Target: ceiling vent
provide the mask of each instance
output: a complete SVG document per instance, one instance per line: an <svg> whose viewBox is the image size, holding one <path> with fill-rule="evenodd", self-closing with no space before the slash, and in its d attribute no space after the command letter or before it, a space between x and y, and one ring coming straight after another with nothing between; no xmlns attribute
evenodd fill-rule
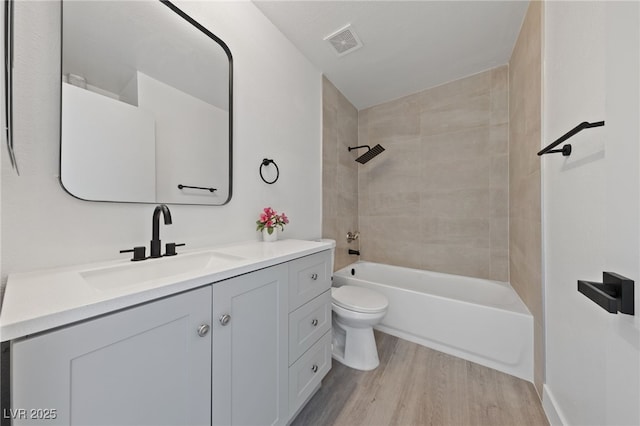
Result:
<svg viewBox="0 0 640 426"><path fill-rule="evenodd" d="M347 25L328 36L323 39L329 42L335 50L338 56L342 56L358 49L363 46L362 43L350 24Z"/></svg>

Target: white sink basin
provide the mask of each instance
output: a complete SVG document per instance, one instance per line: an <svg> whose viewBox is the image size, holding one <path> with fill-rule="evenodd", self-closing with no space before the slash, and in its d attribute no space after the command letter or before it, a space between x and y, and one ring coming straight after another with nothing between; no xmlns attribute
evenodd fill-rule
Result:
<svg viewBox="0 0 640 426"><path fill-rule="evenodd" d="M100 290L107 290L137 285L151 281L165 279L174 276L209 268L214 269L229 266L243 259L236 256L212 252L189 254L180 254L176 256L153 259L121 265L89 270L80 272L81 277L90 285Z"/></svg>

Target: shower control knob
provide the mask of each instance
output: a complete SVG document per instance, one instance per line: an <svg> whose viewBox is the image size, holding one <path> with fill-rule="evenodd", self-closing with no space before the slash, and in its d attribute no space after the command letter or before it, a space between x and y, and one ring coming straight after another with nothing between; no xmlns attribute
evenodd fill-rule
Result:
<svg viewBox="0 0 640 426"><path fill-rule="evenodd" d="M314 364L311 369L315 374L318 370L318 366Z"/></svg>
<svg viewBox="0 0 640 426"><path fill-rule="evenodd" d="M313 319L311 322L311 323L314 327L318 325L318 321L317 319Z"/></svg>
<svg viewBox="0 0 640 426"><path fill-rule="evenodd" d="M203 324L198 328L197 332L200 337L204 337L208 332L210 328L211 327L207 324Z"/></svg>
<svg viewBox="0 0 640 426"><path fill-rule="evenodd" d="M222 326L226 326L230 321L231 317L229 314L224 314L220 316L219 321Z"/></svg>
<svg viewBox="0 0 640 426"><path fill-rule="evenodd" d="M317 273L313 273L311 276L311 279L315 281L316 279L317 281L318 275Z"/></svg>

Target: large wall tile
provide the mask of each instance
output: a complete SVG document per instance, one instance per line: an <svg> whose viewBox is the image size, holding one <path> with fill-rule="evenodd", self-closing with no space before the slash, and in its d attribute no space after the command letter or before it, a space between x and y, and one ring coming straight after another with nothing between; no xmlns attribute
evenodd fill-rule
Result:
<svg viewBox="0 0 640 426"><path fill-rule="evenodd" d="M505 217L492 218L490 221L490 228L491 248L495 250L501 250L508 251L509 247L509 218L505 216Z"/></svg>
<svg viewBox="0 0 640 426"><path fill-rule="evenodd" d="M491 250L486 248L479 248L456 245L444 244L424 244L423 268L432 271L490 279L490 270Z"/></svg>
<svg viewBox="0 0 640 426"><path fill-rule="evenodd" d="M487 126L476 128L452 132L423 136L422 141L422 162L427 163L436 163L444 161L461 160L471 160L492 155L494 147L491 141L491 128ZM506 142L501 152L505 155L507 147ZM425 167L429 167L425 163Z"/></svg>
<svg viewBox="0 0 640 426"><path fill-rule="evenodd" d="M509 255L507 250L493 250L492 248L491 254L490 279L500 281L507 282L509 279Z"/></svg>
<svg viewBox="0 0 640 426"><path fill-rule="evenodd" d="M419 98L417 94L405 97L372 107L367 110L368 117L367 132L369 144L383 143L391 139L401 139L407 137L414 137L418 135L420 130L419 103Z"/></svg>
<svg viewBox="0 0 640 426"><path fill-rule="evenodd" d="M456 189L479 188L489 188L490 181L491 161L490 157L480 157L475 159L454 160L450 161L433 162L427 163L422 170L423 174L423 187L426 189Z"/></svg>
<svg viewBox="0 0 640 426"><path fill-rule="evenodd" d="M367 201L367 205L361 204L360 213L360 218L367 217L386 216L391 215L400 216L419 217L421 213L420 210L420 193L413 188L404 189L400 191L387 192L377 191L373 192L366 197Z"/></svg>
<svg viewBox="0 0 640 426"><path fill-rule="evenodd" d="M508 154L504 154L491 157L490 184L490 188L503 189L508 190L509 186L509 161Z"/></svg>
<svg viewBox="0 0 640 426"><path fill-rule="evenodd" d="M428 220L432 217L439 217L443 216L463 218L490 217L491 208L490 203L490 190L487 188L473 188L471 189L463 189L445 190L441 189L427 190L422 191L420 197L420 207L422 215Z"/></svg>
<svg viewBox="0 0 640 426"><path fill-rule="evenodd" d="M435 106L427 110L422 111L420 119L421 123L421 133L424 135L437 134L478 127L490 124L491 112L491 101L489 93L469 98L457 103L439 106Z"/></svg>
<svg viewBox="0 0 640 426"><path fill-rule="evenodd" d="M495 155L500 155L508 152L509 146L509 128L510 124L503 124L501 125L495 125L490 127L490 135L489 139L490 149L491 153Z"/></svg>
<svg viewBox="0 0 640 426"><path fill-rule="evenodd" d="M361 244L361 256L367 260L373 262L419 269L423 268L423 263L424 251L421 243L402 241L398 239L392 240L387 240L374 238L369 234L363 234Z"/></svg>
<svg viewBox="0 0 640 426"><path fill-rule="evenodd" d="M367 238L385 241L420 243L420 237L417 231L419 229L421 220L419 217L393 216L360 216L359 223L361 234Z"/></svg>
<svg viewBox="0 0 640 426"><path fill-rule="evenodd" d="M541 149L542 57L542 2L530 2L521 31L513 51L509 67L509 233L509 253L510 281L534 317L535 352L534 357L534 381L537 391L541 394L544 375L544 352L542 296L541 225L541 203L540 158L535 154Z"/></svg>
<svg viewBox="0 0 640 426"><path fill-rule="evenodd" d="M481 248L491 248L491 224L489 219L485 218L458 218L447 216L441 216L428 221L422 221L420 225L420 238L422 242L429 244L450 244Z"/></svg>
<svg viewBox="0 0 640 426"><path fill-rule="evenodd" d="M381 143L388 150L368 163L358 167L358 201L362 256L366 260L485 278L508 280L508 169L508 89L508 66L503 66L371 108L359 112L359 143Z"/></svg>
<svg viewBox="0 0 640 426"><path fill-rule="evenodd" d="M336 240L335 262L334 266L336 270L346 266L358 258L347 254L349 248L358 249L358 242L346 243L346 232L358 230L358 169L355 160L357 153L348 151L348 146L358 146L358 112L327 78L323 78L323 206L322 237Z"/></svg>

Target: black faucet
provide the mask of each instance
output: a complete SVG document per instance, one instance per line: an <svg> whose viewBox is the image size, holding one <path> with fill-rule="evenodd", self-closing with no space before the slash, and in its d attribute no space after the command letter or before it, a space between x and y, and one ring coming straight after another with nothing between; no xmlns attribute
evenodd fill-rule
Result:
<svg viewBox="0 0 640 426"><path fill-rule="evenodd" d="M153 214L152 225L152 239L150 243L150 258L157 258L161 257L161 241L159 237L160 217L160 213L162 213L164 217L164 222L166 226L172 224L171 214L168 207L164 204L156 206Z"/></svg>

